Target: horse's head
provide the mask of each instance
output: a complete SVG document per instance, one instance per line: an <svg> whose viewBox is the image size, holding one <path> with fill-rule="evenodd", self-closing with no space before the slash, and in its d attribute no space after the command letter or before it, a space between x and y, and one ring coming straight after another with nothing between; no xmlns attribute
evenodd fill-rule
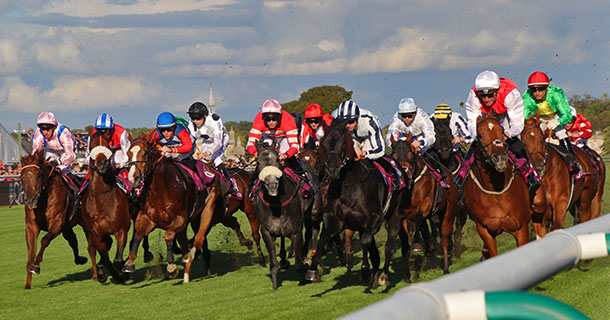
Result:
<svg viewBox="0 0 610 320"><path fill-rule="evenodd" d="M405 170L407 179L408 181L412 182L415 177L415 173L417 170L417 149L413 147L410 142L414 139L410 133L405 137L403 137L397 140L392 136L390 138L392 149L392 156L398 160L401 165Z"/></svg>
<svg viewBox="0 0 610 320"><path fill-rule="evenodd" d="M41 193L43 188L43 175L42 170L45 165L45 150L42 149L33 154L21 157L20 161L22 169L21 171L20 178L24 190L25 200L25 205L32 210L36 208Z"/></svg>
<svg viewBox="0 0 610 320"><path fill-rule="evenodd" d="M537 110L534 118L525 119L524 128L521 134L521 139L527 152L529 160L532 164L539 175L543 174L545 170L548 147L545 141L545 137L540 126L540 119Z"/></svg>
<svg viewBox="0 0 610 320"><path fill-rule="evenodd" d="M299 153L298 158L303 161L308 163L319 175L320 171L320 167L318 149L317 147L314 149L307 149Z"/></svg>
<svg viewBox="0 0 610 320"><path fill-rule="evenodd" d="M90 156L90 161L89 166L95 171L101 174L104 174L108 172L112 169L111 161L112 157L112 152L109 148L109 142L108 138L104 135L102 131L97 131L96 133L90 136L89 140Z"/></svg>
<svg viewBox="0 0 610 320"><path fill-rule="evenodd" d="M350 132L345 130L346 121L335 119L327 129L323 138L321 139L319 148L320 162L323 166L331 179L338 179L341 170L349 160L353 159L354 155L354 150L352 136Z"/></svg>
<svg viewBox="0 0 610 320"><path fill-rule="evenodd" d="M448 161L453 153L453 148L452 141L453 135L451 131L449 119L438 119L434 121L435 137L435 141L432 147L437 151L442 161Z"/></svg>
<svg viewBox="0 0 610 320"><path fill-rule="evenodd" d="M477 117L477 140L479 141L480 149L484 160L495 168L499 172L504 172L508 167L508 157L506 139L504 133L504 129L499 120L496 116L490 114Z"/></svg>
<svg viewBox="0 0 610 320"><path fill-rule="evenodd" d="M283 173L280 167L279 153L275 144L270 146L259 141L256 142L257 154L256 158L257 164L257 172L259 172L258 179L263 182L268 194L271 196L277 196L279 188L279 180Z"/></svg>
<svg viewBox="0 0 610 320"><path fill-rule="evenodd" d="M130 149L128 150L127 155L129 160L128 167L128 180L131 186L135 188L139 186L144 180L147 173L150 169L151 163L150 159L151 151L149 144L145 141L145 137L139 137L131 143Z"/></svg>

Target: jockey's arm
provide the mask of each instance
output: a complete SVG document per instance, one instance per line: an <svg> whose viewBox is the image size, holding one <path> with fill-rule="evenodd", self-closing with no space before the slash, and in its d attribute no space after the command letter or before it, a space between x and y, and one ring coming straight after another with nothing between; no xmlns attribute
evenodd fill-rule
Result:
<svg viewBox="0 0 610 320"><path fill-rule="evenodd" d="M507 109L507 115L509 123L509 128L507 129L507 133L508 137L514 137L520 134L524 127L524 107L523 100L517 89L515 89L508 94L505 99L505 105Z"/></svg>
<svg viewBox="0 0 610 320"><path fill-rule="evenodd" d="M470 137L476 137L476 121L477 117L481 115L481 105L472 88L469 93L465 103L466 113L468 121L468 127L470 131Z"/></svg>
<svg viewBox="0 0 610 320"><path fill-rule="evenodd" d="M129 149L131 145L131 141L129 135L129 134L126 130L121 133L120 140L120 150L116 151L114 156L115 166L118 168L126 167L129 160L127 154Z"/></svg>
<svg viewBox="0 0 610 320"><path fill-rule="evenodd" d="M65 168L70 166L76 159L76 155L74 150L75 146L74 145L75 139L73 134L66 128L59 138L63 147L63 153L60 158L60 162L59 166L62 170Z"/></svg>

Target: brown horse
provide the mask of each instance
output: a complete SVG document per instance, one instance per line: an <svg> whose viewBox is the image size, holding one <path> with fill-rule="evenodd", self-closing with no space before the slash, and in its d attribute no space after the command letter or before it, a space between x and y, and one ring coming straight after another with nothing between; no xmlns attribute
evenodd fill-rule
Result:
<svg viewBox="0 0 610 320"><path fill-rule="evenodd" d="M21 182L24 189L25 200L26 241L28 252L28 258L26 268L27 275L25 289L31 289L31 273L39 274L44 251L53 239L60 233L69 244L73 251L75 264L85 264L88 258L79 256L79 252L77 239L72 229L77 223L76 219L68 222L68 215L72 210L72 202L74 195L57 169L51 168L45 160L45 150L43 149L31 155L21 157ZM41 230L48 232L41 240L41 246L38 255L36 255L37 238Z"/></svg>
<svg viewBox="0 0 610 320"><path fill-rule="evenodd" d="M126 195L116 184L116 177L111 163L112 153L108 147L109 142L102 132L97 132L90 137L90 172L88 180L88 186L83 195L81 205L81 219L87 235L89 253L93 266L93 279L103 283L107 278L103 267L107 268L115 279L121 282L127 280L119 271L124 262L123 253L127 243L128 233L131 224L130 205ZM115 237L117 244L116 254L114 260L114 265L110 262L108 254L112 243L111 234ZM96 250L100 255L100 265L96 265Z"/></svg>
<svg viewBox="0 0 610 320"><path fill-rule="evenodd" d="M559 153L545 142L545 137L540 125L540 117L536 111L536 117L525 120L524 128L521 134L521 139L525 147L530 162L534 167L537 173L541 178L541 185L546 194L547 206L545 212L541 213L533 212L531 223L536 233L537 237L543 237L548 231L548 226L551 225L551 230L562 228L573 192L568 166Z"/></svg>
<svg viewBox="0 0 610 320"><path fill-rule="evenodd" d="M570 211L574 217L575 223L585 222L600 216L601 212L601 207L605 181L605 164L600 155L594 150L587 147L582 148L574 146L575 155L580 165L581 169L584 174L583 178L576 181L574 189L574 199L570 205Z"/></svg>
<svg viewBox="0 0 610 320"><path fill-rule="evenodd" d="M259 259L259 266L265 266L265 258L262 252L260 244L260 224L256 216L252 200L247 195L247 190L250 183L251 173L242 169L234 170L229 168L229 172L235 180L242 196L241 200L231 197L230 196L223 225L232 228L235 232L241 244L251 249L252 247L252 241L246 240L240 229L240 226L233 214L239 210L241 210L246 216L248 218L251 229L251 235L256 245L256 249Z"/></svg>
<svg viewBox="0 0 610 320"><path fill-rule="evenodd" d="M410 133L405 140L401 139L397 141L391 138L393 153L405 170L407 183L412 186L410 205L404 208L404 216L409 227L406 231L409 235L409 247L412 243L412 235L419 230L427 230L426 220L430 220L435 235L440 229L441 239L441 246L443 254L443 273L449 273L449 251L450 239L453 232L454 212L457 199L457 189L453 184L452 179L448 178L449 188L445 190L437 183L428 166L416 148L411 147L412 137ZM430 253L430 243L436 240L428 238L423 239L426 244L426 250ZM403 279L410 283L410 275L408 271ZM451 177L449 170L443 167L447 176Z"/></svg>
<svg viewBox="0 0 610 320"><path fill-rule="evenodd" d="M164 229L165 233L164 239L167 247L167 271L170 277L176 277L178 272L172 248L175 237L183 251L184 275L184 282L190 282L190 270L195 253L204 246L205 237L213 221L212 217L218 217L217 213L221 210L220 221L224 215L224 200L216 177L213 183L202 192L197 191L195 183L188 177L174 160L166 158L153 146L144 140L144 135L133 142L128 152L129 161L129 182L134 187L138 187L142 181L145 186L139 199L141 210L136 220L135 227L136 231L128 260L122 270L126 272L133 272L135 268L135 261L139 244L143 237L157 227ZM195 224L196 233L193 245L189 252L186 230L189 221ZM204 253L204 258L208 259Z"/></svg>
<svg viewBox="0 0 610 320"><path fill-rule="evenodd" d="M529 242L528 223L531 217L528 189L522 175L518 173L516 168L508 161L508 150L503 128L498 119L492 114L477 117L477 138L479 147L475 156L475 160L465 181L463 188L466 206L469 210L471 219L475 222L479 234L488 248L492 257L498 255L495 237L504 232L508 232L515 237L518 247Z"/></svg>

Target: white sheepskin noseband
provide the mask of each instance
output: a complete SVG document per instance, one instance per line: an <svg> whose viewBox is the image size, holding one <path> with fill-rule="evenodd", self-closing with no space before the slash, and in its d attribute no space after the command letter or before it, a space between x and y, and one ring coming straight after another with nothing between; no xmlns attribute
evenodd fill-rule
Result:
<svg viewBox="0 0 610 320"><path fill-rule="evenodd" d="M274 166L268 166L264 168L263 168L259 174L258 178L260 179L258 180L264 181L267 176L272 175L279 179L282 176L283 172L278 168Z"/></svg>

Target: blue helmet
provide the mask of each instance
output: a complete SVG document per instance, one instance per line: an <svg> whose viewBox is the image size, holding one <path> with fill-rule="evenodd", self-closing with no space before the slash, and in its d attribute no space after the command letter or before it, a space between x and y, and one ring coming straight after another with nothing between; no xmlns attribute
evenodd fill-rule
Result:
<svg viewBox="0 0 610 320"><path fill-rule="evenodd" d="M112 117L106 113L103 113L99 116L98 116L95 122L95 129L113 129L114 125Z"/></svg>
<svg viewBox="0 0 610 320"><path fill-rule="evenodd" d="M176 122L174 115L168 112L163 112L158 116L157 121L157 128L166 128L174 126Z"/></svg>
<svg viewBox="0 0 610 320"><path fill-rule="evenodd" d="M348 100L341 103L337 111L337 113L336 118L342 120L352 121L358 119L360 115L360 111L358 105L354 102L350 100Z"/></svg>

